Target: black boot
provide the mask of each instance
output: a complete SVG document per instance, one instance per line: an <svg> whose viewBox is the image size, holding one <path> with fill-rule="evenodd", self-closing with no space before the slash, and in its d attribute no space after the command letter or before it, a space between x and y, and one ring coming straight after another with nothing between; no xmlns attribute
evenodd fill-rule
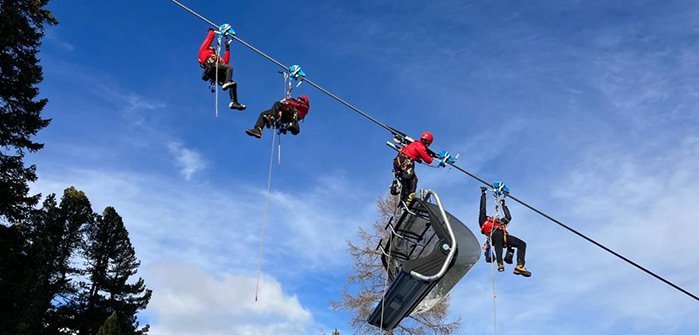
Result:
<svg viewBox="0 0 699 335"><path fill-rule="evenodd" d="M521 275L525 277L529 277L533 274L525 268L524 269L524 265L520 264L518 264L515 268L513 272L516 275Z"/></svg>
<svg viewBox="0 0 699 335"><path fill-rule="evenodd" d="M397 179L394 179L391 186L390 187L390 194L392 195L396 195L400 194L400 184Z"/></svg>
<svg viewBox="0 0 699 335"><path fill-rule="evenodd" d="M247 108L244 104L240 104L238 101L237 88L237 83L235 82L231 82L229 90L230 89L231 90L230 94L231 98L231 102L229 103L229 107L232 109L243 110Z"/></svg>
<svg viewBox="0 0 699 335"><path fill-rule="evenodd" d="M261 131L262 129L258 127L254 127L256 128L246 130L245 133L250 136L255 137L259 139L262 135Z"/></svg>
<svg viewBox="0 0 699 335"><path fill-rule="evenodd" d="M241 110L241 111L246 109L246 106L238 103L239 102L233 101L232 100L229 104L229 108L234 109Z"/></svg>
<svg viewBox="0 0 699 335"><path fill-rule="evenodd" d="M507 252L504 258L504 262L508 264L513 264L513 258L514 254L513 249L509 248L508 247Z"/></svg>

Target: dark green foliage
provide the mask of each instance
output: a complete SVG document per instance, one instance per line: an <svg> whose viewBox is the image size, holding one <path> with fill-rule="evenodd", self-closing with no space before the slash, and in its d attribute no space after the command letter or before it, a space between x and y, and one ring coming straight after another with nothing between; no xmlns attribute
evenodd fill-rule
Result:
<svg viewBox="0 0 699 335"><path fill-rule="evenodd" d="M26 265L28 261L27 252L28 247L25 236L19 225L14 225L8 228L0 224L0 325L8 325L19 318L20 301L24 299L24 294L26 290L22 289L22 283L27 278ZM0 330L0 334L7 334L12 333L8 330Z"/></svg>
<svg viewBox="0 0 699 335"><path fill-rule="evenodd" d="M54 195L48 195L41 208L34 210L22 225L0 226L0 326L0 335L57 334L64 330L80 330L80 334L96 334L113 312L118 315L118 334L146 334L149 326L140 329L135 313L146 308L151 296L151 291L146 289L144 282L141 278L129 284L130 277L137 273L139 264L122 219L113 207L107 207L101 216L94 213L87 197L84 193L71 187L66 189L59 204Z"/></svg>
<svg viewBox="0 0 699 335"><path fill-rule="evenodd" d="M81 283L81 292L79 296L84 312L79 318L80 322L79 327L81 333L94 333L110 313L116 311L119 315L121 331L125 334L143 333L147 332L148 326L144 329L138 330L139 325L136 319L136 313L145 308L151 298L151 291L145 288L144 281L140 278L134 283L127 283L131 276L136 274L140 263L137 259L121 217L113 207L107 207L104 211L86 230L86 244L84 250L84 254L86 262L85 276L89 278L88 282Z"/></svg>
<svg viewBox="0 0 699 335"><path fill-rule="evenodd" d="M44 25L58 23L50 12L44 8L49 0L13 0L0 2L0 218L12 222L19 221L38 201L40 195L29 195L28 183L36 180L35 166L25 167L23 159L26 151L33 152L42 148L43 144L32 141L31 137L49 124L50 120L41 118L41 113L48 99L35 100L39 92L36 86L43 78L42 69L38 62L37 54L44 31Z"/></svg>
<svg viewBox="0 0 699 335"><path fill-rule="evenodd" d="M112 312L112 313L106 320L99 329L96 335L121 335L122 333L120 329L120 325L118 317L116 312Z"/></svg>
<svg viewBox="0 0 699 335"><path fill-rule="evenodd" d="M71 279L78 271L71 262L71 258L77 255L79 243L82 239L82 229L95 218L89 201L84 193L73 188L67 188L59 205L56 201L55 195L48 196L41 209L34 210L22 226L15 226L8 228L16 231L13 236L15 247L8 250L2 256L11 263L21 261L21 266L13 270L7 281L1 281L0 291L12 293L3 297L9 300L0 302L4 306L14 306L7 314L0 312L0 323L8 326L2 330L12 334L52 334L68 320L61 312L61 306L66 305L77 291Z"/></svg>

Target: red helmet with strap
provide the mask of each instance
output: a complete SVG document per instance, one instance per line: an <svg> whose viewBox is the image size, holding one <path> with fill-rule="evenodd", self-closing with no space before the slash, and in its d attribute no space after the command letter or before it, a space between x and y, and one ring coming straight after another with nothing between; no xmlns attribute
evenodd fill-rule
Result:
<svg viewBox="0 0 699 335"><path fill-rule="evenodd" d="M420 139L424 141L426 145L430 145L433 141L434 138L432 133L428 131L424 131L426 132L423 132L420 138Z"/></svg>

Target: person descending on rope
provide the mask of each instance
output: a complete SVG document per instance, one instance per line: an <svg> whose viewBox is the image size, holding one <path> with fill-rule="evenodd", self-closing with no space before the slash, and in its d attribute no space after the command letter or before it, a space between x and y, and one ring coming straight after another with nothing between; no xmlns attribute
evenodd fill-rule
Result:
<svg viewBox="0 0 699 335"><path fill-rule="evenodd" d="M262 138L262 131L263 127L271 128L277 128L284 133L288 130L292 135L298 135L300 131L299 121L305 118L309 111L310 107L310 101L307 96L302 95L297 98L285 98L274 103L271 109L261 112L254 127L245 131L250 136L258 138Z"/></svg>
<svg viewBox="0 0 699 335"><path fill-rule="evenodd" d="M495 255L499 272L504 271L504 267L502 255L504 246L508 248L508 253L504 259L508 264L512 264L512 248L517 248L517 264L513 272L515 274L530 277L532 273L524 267L525 263L526 243L522 240L508 233L506 229L507 224L511 221L511 215L503 197L500 198L500 205L504 214L504 218L500 218L496 216L487 216L486 211L486 198L487 188L481 187L479 222L481 228L481 232L489 238L492 246L495 250ZM504 184L499 184L504 188Z"/></svg>
<svg viewBox="0 0 699 335"><path fill-rule="evenodd" d="M399 193L398 189L400 186L400 197L401 203L407 207L414 197L416 192L418 179L414 170L416 161L419 163L423 161L427 164L432 163L433 158L428 152L428 148L432 143L434 138L431 132L425 130L419 139L401 148L398 154L393 161L393 172L395 177L390 189L392 195L396 195Z"/></svg>
<svg viewBox="0 0 699 335"><path fill-rule="evenodd" d="M220 57L212 44L215 37L216 32L210 28L207 33L206 37L201 45L199 49L198 59L200 66L204 69L202 79L213 83L213 85L220 84L223 90L228 90L230 98L229 109L245 110L246 106L238 102L237 89L237 83L232 80L233 68L229 63L230 57L230 44L233 40L232 38L225 42L225 49L224 56ZM220 34L234 34L229 24L223 24ZM215 83L217 74L218 70L218 83Z"/></svg>

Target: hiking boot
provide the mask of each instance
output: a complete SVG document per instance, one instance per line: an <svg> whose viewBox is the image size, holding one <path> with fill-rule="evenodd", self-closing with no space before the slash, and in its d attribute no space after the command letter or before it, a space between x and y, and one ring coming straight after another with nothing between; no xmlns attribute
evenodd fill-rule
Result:
<svg viewBox="0 0 699 335"><path fill-rule="evenodd" d="M235 85L235 82L231 81L229 82L227 82L222 85L222 89L225 90L226 90L231 86Z"/></svg>
<svg viewBox="0 0 699 335"><path fill-rule="evenodd" d="M415 196L415 193L410 193L407 198L406 201L405 201L408 206L411 204Z"/></svg>
<svg viewBox="0 0 699 335"><path fill-rule="evenodd" d="M262 132L261 134L261 129L256 127L257 128L245 130L245 133L250 136L258 138L258 139L261 138Z"/></svg>
<svg viewBox="0 0 699 335"><path fill-rule="evenodd" d="M233 101L232 100L229 104L229 108L238 110L242 110L241 111L246 109L246 106L237 102Z"/></svg>
<svg viewBox="0 0 699 335"><path fill-rule="evenodd" d="M516 275L521 275L525 277L529 277L531 276L531 272L526 269L523 265L519 265L519 263L515 268L513 272Z"/></svg>
<svg viewBox="0 0 699 335"><path fill-rule="evenodd" d="M504 265L502 262L498 262L498 266L497 268L498 272L503 272L505 270Z"/></svg>
<svg viewBox="0 0 699 335"><path fill-rule="evenodd" d="M510 249L508 249L506 254L504 258L504 262L508 264L513 264L513 258L514 254L512 250Z"/></svg>
<svg viewBox="0 0 699 335"><path fill-rule="evenodd" d="M484 255L486 263L492 263L493 259L492 255L491 250L492 249L488 248L484 251Z"/></svg>
<svg viewBox="0 0 699 335"><path fill-rule="evenodd" d="M398 195L400 192L400 185L397 180L394 179L391 186L390 187L390 194L393 195Z"/></svg>

